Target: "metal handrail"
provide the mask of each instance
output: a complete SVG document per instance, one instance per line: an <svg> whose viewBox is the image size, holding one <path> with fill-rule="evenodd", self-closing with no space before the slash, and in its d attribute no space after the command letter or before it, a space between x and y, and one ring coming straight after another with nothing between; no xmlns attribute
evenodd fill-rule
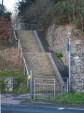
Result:
<svg viewBox="0 0 84 113"><path fill-rule="evenodd" d="M25 58L23 54L23 52L20 39L17 38L14 27L13 25L13 30L14 36L16 41L18 41L18 47L21 53L21 57L23 60L24 65L28 76L29 74L30 76L30 68L29 70L25 59Z"/></svg>
<svg viewBox="0 0 84 113"><path fill-rule="evenodd" d="M30 72L27 66L27 64L24 56L23 53L21 43L19 38L18 43L18 48L19 48L21 53L21 57L23 60L23 62L28 76L30 73Z"/></svg>
<svg viewBox="0 0 84 113"><path fill-rule="evenodd" d="M18 40L15 32L14 26L13 27L13 31L16 42Z"/></svg>

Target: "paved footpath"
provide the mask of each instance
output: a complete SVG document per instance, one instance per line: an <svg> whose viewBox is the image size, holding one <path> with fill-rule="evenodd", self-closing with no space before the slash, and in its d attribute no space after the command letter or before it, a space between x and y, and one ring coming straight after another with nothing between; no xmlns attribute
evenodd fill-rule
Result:
<svg viewBox="0 0 84 113"><path fill-rule="evenodd" d="M84 113L84 109L70 108L65 108L59 107L61 108L57 107L53 106L54 105L39 104L35 104L21 105L9 105L11 104L7 105L5 104L1 106L1 113Z"/></svg>
<svg viewBox="0 0 84 113"><path fill-rule="evenodd" d="M20 104L24 101L26 100L30 100L30 95L29 94L21 95L15 96L17 95L8 94L5 94L1 95L1 103L4 104Z"/></svg>

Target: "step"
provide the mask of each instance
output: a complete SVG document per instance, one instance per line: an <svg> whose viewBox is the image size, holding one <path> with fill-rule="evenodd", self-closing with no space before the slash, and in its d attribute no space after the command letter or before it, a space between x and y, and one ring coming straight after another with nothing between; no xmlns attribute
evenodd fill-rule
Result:
<svg viewBox="0 0 84 113"><path fill-rule="evenodd" d="M48 74L46 75L50 74L48 75L52 74L50 75L55 74L55 72L52 66L48 57L48 53L44 53L38 52L40 53L25 53L25 56L24 54L26 61L26 63L27 61L29 65L30 63L30 67L31 67L34 74L34 75L38 75L41 74L45 75Z"/></svg>
<svg viewBox="0 0 84 113"><path fill-rule="evenodd" d="M40 52L40 49L34 35L32 31L22 30L18 32L20 39L23 50L24 53L24 51L27 52Z"/></svg>

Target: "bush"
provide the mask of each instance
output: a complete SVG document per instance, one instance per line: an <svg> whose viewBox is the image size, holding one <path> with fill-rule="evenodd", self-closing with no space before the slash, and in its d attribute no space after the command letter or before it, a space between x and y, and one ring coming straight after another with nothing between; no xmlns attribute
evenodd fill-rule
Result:
<svg viewBox="0 0 84 113"><path fill-rule="evenodd" d="M6 84L7 86L7 80L9 80L11 78L13 78L14 80L13 92L12 90L11 93L16 94L21 94L28 93L29 90L27 84L27 80L26 75L25 77L23 72L15 71L0 71L0 93L10 93L9 89L8 91Z"/></svg>
<svg viewBox="0 0 84 113"><path fill-rule="evenodd" d="M10 38L11 34L11 22L7 20L9 19L4 18L1 18L0 21L0 39L4 40L8 40Z"/></svg>
<svg viewBox="0 0 84 113"><path fill-rule="evenodd" d="M63 55L62 52L56 52L56 57L60 59L64 56Z"/></svg>
<svg viewBox="0 0 84 113"><path fill-rule="evenodd" d="M79 28L80 26L84 27L83 24L84 26L84 20L83 22L84 18L84 2L83 4L84 0L60 0L48 8L47 13L46 11L45 15L43 15L42 19L44 20L42 21L45 26L47 25L48 26L52 23L49 21L55 21L57 25L58 24L62 24L60 25L65 24L74 24L78 26Z"/></svg>
<svg viewBox="0 0 84 113"><path fill-rule="evenodd" d="M82 104L80 105L84 104L84 93L66 93L68 94L61 95L56 97L55 100L56 103L67 104L76 105L78 105Z"/></svg>

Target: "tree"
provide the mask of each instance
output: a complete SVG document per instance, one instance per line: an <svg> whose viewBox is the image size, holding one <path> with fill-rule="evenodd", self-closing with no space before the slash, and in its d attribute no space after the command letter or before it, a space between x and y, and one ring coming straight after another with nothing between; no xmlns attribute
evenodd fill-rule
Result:
<svg viewBox="0 0 84 113"><path fill-rule="evenodd" d="M4 5L3 7L1 3L0 6L0 15L1 17L2 13L4 13L6 10Z"/></svg>
<svg viewBox="0 0 84 113"><path fill-rule="evenodd" d="M19 10L18 15L23 16L26 9L27 7L27 9L31 7L31 5L36 1L34 0L21 0L23 1L19 1L18 6L18 12Z"/></svg>
<svg viewBox="0 0 84 113"><path fill-rule="evenodd" d="M19 13L17 13L21 16L24 16L22 17L29 21L31 20L32 21L33 20L38 22L41 16L43 15L47 8L50 4L51 2L52 4L52 0L44 0L46 1L40 0L24 0L20 2L19 3L18 7Z"/></svg>
<svg viewBox="0 0 84 113"><path fill-rule="evenodd" d="M11 12L7 12L5 13L4 14L5 19L6 17L10 22L11 18Z"/></svg>

